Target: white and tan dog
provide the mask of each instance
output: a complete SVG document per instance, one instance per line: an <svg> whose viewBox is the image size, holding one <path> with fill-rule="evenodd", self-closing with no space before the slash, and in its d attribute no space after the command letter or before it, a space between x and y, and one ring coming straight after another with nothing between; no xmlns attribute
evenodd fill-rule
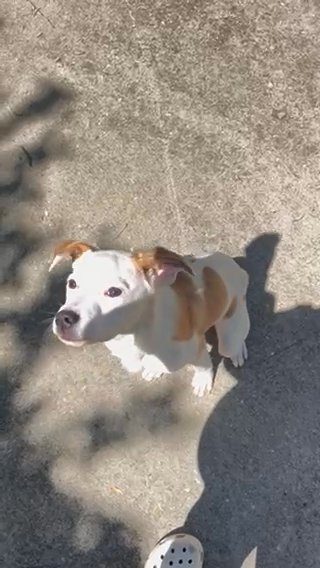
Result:
<svg viewBox="0 0 320 568"><path fill-rule="evenodd" d="M210 327L215 326L218 338L218 350L221 355L231 359L235 366L241 366L247 357L246 340L250 326L246 302L248 276L231 257L218 253L205 257L184 257L160 247L150 250L129 253L110 250L98 250L88 244L77 241L66 241L56 247L50 270L63 259L68 258L73 261L73 270L67 281L66 301L54 318L53 331L63 343L74 346L80 346L86 343L104 342L113 354L119 357L124 368L130 372L142 371L143 378L149 381L166 373L174 372L189 364L193 365L195 371L192 383L195 393L200 396L211 390L213 377L212 363L206 347L205 333Z"/></svg>

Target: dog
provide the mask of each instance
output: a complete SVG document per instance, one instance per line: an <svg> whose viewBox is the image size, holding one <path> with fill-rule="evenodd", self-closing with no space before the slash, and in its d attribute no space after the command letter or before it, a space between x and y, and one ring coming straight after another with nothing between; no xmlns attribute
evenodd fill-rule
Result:
<svg viewBox="0 0 320 568"><path fill-rule="evenodd" d="M79 346L89 343L104 342L111 352L120 359L123 367L130 373L142 372L142 377L148 381L190 365L194 366L193 388L196 395L201 396L211 391L213 380L212 363L208 352L205 334L213 325L217 333L219 355L231 359L235 367L242 366L247 357L246 339L250 328L250 323L246 301L249 276L232 258L219 252L203 257L183 256L162 247L128 253L114 250L100 250L82 241L64 241L55 248L51 270L64 259L72 260L72 272L67 280L65 303L56 314L53 323L53 332L63 343L73 346Z"/></svg>

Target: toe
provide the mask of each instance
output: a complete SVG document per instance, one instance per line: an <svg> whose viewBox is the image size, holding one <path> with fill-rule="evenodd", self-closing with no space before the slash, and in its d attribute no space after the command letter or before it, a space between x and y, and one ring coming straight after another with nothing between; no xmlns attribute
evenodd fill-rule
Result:
<svg viewBox="0 0 320 568"><path fill-rule="evenodd" d="M212 387L212 379L211 375L210 377L205 376L205 377L195 375L193 378L192 382L193 390L194 394L199 397L203 397L205 394L210 392Z"/></svg>

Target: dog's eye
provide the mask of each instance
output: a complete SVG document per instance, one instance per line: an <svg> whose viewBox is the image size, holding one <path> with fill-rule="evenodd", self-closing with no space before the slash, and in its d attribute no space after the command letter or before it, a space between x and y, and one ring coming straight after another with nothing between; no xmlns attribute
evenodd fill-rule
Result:
<svg viewBox="0 0 320 568"><path fill-rule="evenodd" d="M75 289L77 286L76 281L74 279L70 279L69 281L68 279L68 287L72 289Z"/></svg>
<svg viewBox="0 0 320 568"><path fill-rule="evenodd" d="M122 294L122 290L120 288L114 287L110 287L109 289L104 292L104 295L108 296L113 298L114 297L120 296Z"/></svg>

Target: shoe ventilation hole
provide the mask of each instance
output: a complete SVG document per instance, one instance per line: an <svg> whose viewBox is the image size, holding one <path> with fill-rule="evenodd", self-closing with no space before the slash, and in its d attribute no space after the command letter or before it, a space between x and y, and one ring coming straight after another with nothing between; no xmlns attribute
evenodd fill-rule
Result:
<svg viewBox="0 0 320 568"><path fill-rule="evenodd" d="M169 566L173 566L174 564L174 563L171 559L169 562ZM180 558L178 562L181 566L183 564L183 560L181 559ZM193 561L192 559L189 559L188 562L189 565L191 565ZM153 568L157 568L155 565Z"/></svg>
<svg viewBox="0 0 320 568"><path fill-rule="evenodd" d="M180 558L178 561L178 565L182 565L184 561ZM174 561L172 560L169 561L169 566L174 566ZM187 561L190 566L193 562L193 561L194 560L190 559ZM183 547L182 552L185 553L187 552L187 548L185 547ZM175 552L175 548L173 548L170 550L171 554L174 554ZM163 553L160 557L161 560L165 559ZM153 567L154 568L158 568L155 564Z"/></svg>

